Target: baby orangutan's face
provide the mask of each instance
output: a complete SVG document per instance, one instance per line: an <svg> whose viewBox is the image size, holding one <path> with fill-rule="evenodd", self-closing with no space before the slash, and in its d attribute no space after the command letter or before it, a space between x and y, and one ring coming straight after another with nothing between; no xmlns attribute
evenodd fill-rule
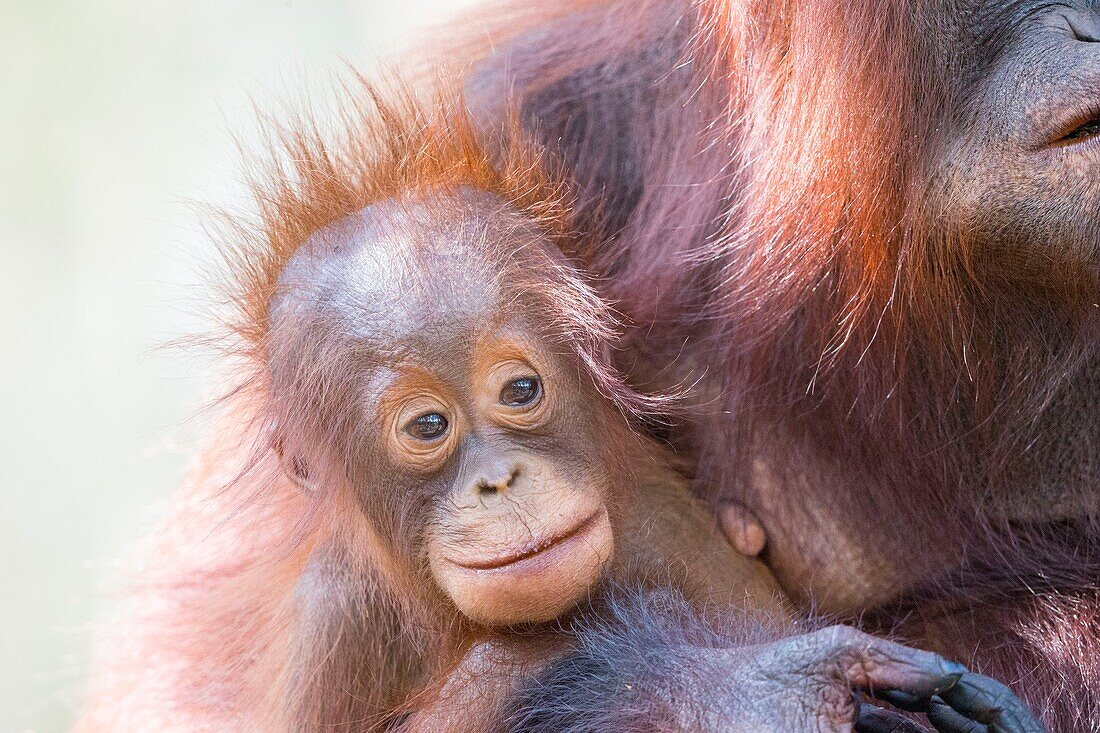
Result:
<svg viewBox="0 0 1100 733"><path fill-rule="evenodd" d="M438 500L424 548L435 581L467 617L487 625L552 619L574 604L597 580L602 566L612 556L613 538L603 490L607 477L568 457L570 436L556 434L563 426L556 413L568 408L559 397L560 382L534 364L544 361L518 343L490 338L476 350L467 388L460 392L449 389L443 381L425 372L394 384L387 394L381 423L383 440L394 463L424 477L424 484ZM445 472L448 477L443 487L431 479Z"/></svg>
<svg viewBox="0 0 1100 733"><path fill-rule="evenodd" d="M281 443L288 472L306 486L321 479L316 463L337 464L379 534L389 539L400 559L436 585L461 613L477 623L494 626L551 620L577 603L597 583L614 547L609 501L614 477L600 425L619 417L582 378L561 349L547 348L537 311L507 290L508 269L487 259L479 248L454 245L455 231L377 228L378 210L352 218L324 231L288 263L271 311L271 371L275 395L294 395L287 423L307 421L315 427L286 431ZM492 237L493 226L461 228L463 236ZM551 257L544 244L528 244L540 257Z"/></svg>

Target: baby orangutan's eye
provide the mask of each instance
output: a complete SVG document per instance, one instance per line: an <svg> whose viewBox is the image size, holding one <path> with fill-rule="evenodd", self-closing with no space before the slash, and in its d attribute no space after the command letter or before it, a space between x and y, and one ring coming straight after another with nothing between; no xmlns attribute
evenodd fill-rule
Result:
<svg viewBox="0 0 1100 733"><path fill-rule="evenodd" d="M536 401L541 396L541 380L536 376L528 376L513 380L507 383L500 392L499 402L504 405L515 407L527 405Z"/></svg>
<svg viewBox="0 0 1100 733"><path fill-rule="evenodd" d="M418 416L407 423L404 428L405 432L417 440L431 441L441 437L445 434L448 428L448 421L443 415L433 412Z"/></svg>

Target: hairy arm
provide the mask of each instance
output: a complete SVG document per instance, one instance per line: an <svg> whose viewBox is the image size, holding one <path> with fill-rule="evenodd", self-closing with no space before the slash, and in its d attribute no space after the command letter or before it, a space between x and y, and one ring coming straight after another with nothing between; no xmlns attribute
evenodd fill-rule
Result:
<svg viewBox="0 0 1100 733"><path fill-rule="evenodd" d="M410 695L423 683L429 668L428 661L445 653L436 642L443 637L443 630L436 630L397 594L364 553L364 542L350 542L333 540L318 549L304 570L293 591L294 621L285 631L291 641L283 678L277 704L282 712L278 730L319 731L355 733L390 730L398 723Z"/></svg>
<svg viewBox="0 0 1100 733"><path fill-rule="evenodd" d="M278 471L254 462L252 411L230 410L216 425L191 474L166 507L163 520L135 552L121 580L118 612L99 623L98 658L83 713L75 729L81 733L130 730L185 731L252 729L271 706L272 680L278 678L286 651L283 633L291 613L288 601L309 550L307 538L295 542L306 507L305 499Z"/></svg>
<svg viewBox="0 0 1100 733"><path fill-rule="evenodd" d="M553 660L562 656L569 649L566 637L554 634L532 634L528 635L499 635L473 643L452 670L434 685L425 690L412 701L407 715L398 729L403 733L441 733L471 731L491 731L499 722L508 702L534 681Z"/></svg>
<svg viewBox="0 0 1100 733"><path fill-rule="evenodd" d="M531 733L652 730L797 733L808 730L817 733L911 733L925 729L898 714L859 701L858 692L871 693L907 708L927 711L937 730L948 733L973 731L1039 733L1043 730L1029 710L1002 685L936 655L865 635L851 627L835 626L804 632L767 616L741 612L703 619L673 592L643 593L622 591L598 615L576 622L577 645L527 681L502 709L496 730Z"/></svg>

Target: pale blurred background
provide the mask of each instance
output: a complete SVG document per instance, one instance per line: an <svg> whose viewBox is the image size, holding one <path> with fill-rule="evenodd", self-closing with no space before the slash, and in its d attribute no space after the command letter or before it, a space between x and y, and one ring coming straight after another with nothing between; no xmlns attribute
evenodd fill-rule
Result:
<svg viewBox="0 0 1100 733"><path fill-rule="evenodd" d="M234 205L243 196L233 135L251 130L253 100L267 110L321 92L345 59L366 64L411 42L414 29L444 22L474 0L70 0L66 2L0 0L0 354L0 716L0 731L66 731L74 718L89 660L90 623L107 605L105 586L118 558L140 537L157 506L181 479L201 427L202 411L217 365L208 354L163 346L176 339L209 331L209 295L204 268L215 256L193 201Z"/></svg>

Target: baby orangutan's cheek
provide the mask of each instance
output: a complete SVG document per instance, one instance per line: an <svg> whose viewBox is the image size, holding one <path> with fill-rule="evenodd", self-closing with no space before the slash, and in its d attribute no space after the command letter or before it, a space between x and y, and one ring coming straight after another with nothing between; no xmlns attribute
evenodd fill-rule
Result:
<svg viewBox="0 0 1100 733"><path fill-rule="evenodd" d="M611 523L602 501L581 500L557 507L553 521L534 526L520 534L513 527L521 524L514 513L481 526L480 540L471 538L468 543L433 543L430 554L431 568L437 582L462 613L474 622L488 626L543 622L556 618L580 601L598 583L603 568L612 556L614 545Z"/></svg>

